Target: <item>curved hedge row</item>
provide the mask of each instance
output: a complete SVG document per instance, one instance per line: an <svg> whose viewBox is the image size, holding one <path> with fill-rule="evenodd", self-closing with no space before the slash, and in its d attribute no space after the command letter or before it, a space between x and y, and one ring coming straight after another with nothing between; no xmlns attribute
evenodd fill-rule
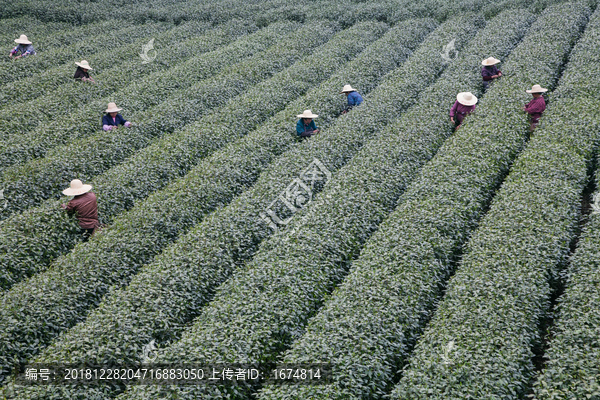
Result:
<svg viewBox="0 0 600 400"><path fill-rule="evenodd" d="M169 134L191 122L198 119L210 109L223 105L229 100L302 58L329 39L338 28L330 23L312 23L287 34L266 50L239 63L227 67L220 73L177 92L167 100L144 113L145 118L141 117L131 128L105 132L79 140L72 144L54 148L43 159L33 160L26 164L7 169L2 175L2 185L8 204L0 213L0 217L5 218L14 212L25 209L46 199L60 197L60 190L76 177L82 180L88 180L118 164L138 150L149 145L152 139Z"/></svg>
<svg viewBox="0 0 600 400"><path fill-rule="evenodd" d="M51 269L15 286L3 295L0 310L0 324L10 327L0 332L0 364L4 370L13 363L27 359L39 349L30 349L27 344L34 338L46 344L61 331L80 321L89 309L98 304L102 295L115 283L126 284L132 275L163 248L217 207L226 203L249 184L242 175L241 180L230 185L227 180L204 174L201 169L195 169L183 179L152 195L145 201L118 219L114 224L88 243L78 246L74 251L58 260ZM322 152L330 151L339 164L354 155L360 144L364 141L387 120L395 118L394 110L402 110L418 92L419 86L435 77L441 65L430 56L438 47L441 34L436 32L427 39L424 46L428 52L419 48L407 62L390 74L370 98L365 97L367 103L339 119L336 130L329 130L328 136L322 135L320 140L309 141L304 151L308 151L314 146ZM275 169L282 175L265 182L254 194L275 196L287 183L282 180L306 167L304 159L296 160L297 152L286 159L290 170ZM240 223L244 228L244 241L249 236L253 245L252 230L259 229L263 237L271 229L255 222L260 220L258 213L268 200L261 197L258 210L249 216L240 213L244 208L236 208L233 224ZM418 28L398 40L407 42L409 47L416 46L427 29L427 24L416 24ZM370 130L352 131L347 129L360 120L370 122ZM224 255L227 249L218 247L223 243L218 239L216 248L212 246L206 248ZM232 161L219 158L208 168L220 165L226 167ZM219 230L218 236L238 234L230 230ZM398 102L398 90L406 87L402 102ZM17 304L30 304L34 302L40 306L28 306L25 310ZM52 314L51 326L46 320ZM226 168L222 168L225 174L232 173ZM80 263L81 258L88 261L84 264ZM271 187L275 181L279 188ZM232 177L240 179L236 172ZM414 81L421 82L414 87ZM235 246L234 240L229 246ZM205 232L215 234L212 230Z"/></svg>
<svg viewBox="0 0 600 400"><path fill-rule="evenodd" d="M83 27L72 28L70 36L66 30L54 40L50 39L49 43L45 46L46 37L36 37L29 34L28 38L32 41L37 55L12 61L10 64L0 67L0 82L14 82L29 77L33 77L58 64L69 63L73 66L75 61L81 61L82 51L89 52L90 50L86 42L90 41L97 44L96 49L101 48L100 42L96 42L95 37L99 35L109 37L102 34L107 28L102 27L107 24L98 23L89 25L89 30ZM165 31L173 27L171 24L159 23L150 23L146 25L148 33ZM121 24L124 36L128 30L135 31L140 27L126 23ZM120 24L113 22L110 26L114 29ZM10 46L16 45L12 40Z"/></svg>
<svg viewBox="0 0 600 400"><path fill-rule="evenodd" d="M98 79L96 83L106 87L106 81L115 80L111 88L114 90L121 85L130 82L120 80L121 69L129 70L133 67L148 74L152 69L146 67L154 67L167 68L170 64L164 58L155 60L157 65L141 66L142 59L138 56L143 44L147 43L151 38L155 39L157 52L167 44L181 51L181 42L185 42L189 36L199 36L209 29L210 25L204 22L190 22L190 23L163 31L153 31L151 24L118 29L107 27L111 33L93 36L78 44L77 53L77 58L72 58L63 64L55 63L49 68L33 76L14 82L7 82L2 88L0 95L0 103L7 108L2 110L2 115L6 115L6 110L20 109L15 106L20 103L31 104L32 107L43 107L37 102L30 102L40 97L59 94L66 97L67 105L73 102L72 97L77 86L68 85L74 82L73 77L76 67L74 62L83 59L88 60L93 68L91 76ZM12 130L7 131L3 128L1 135L11 135ZM161 56L170 57L163 50ZM79 102L87 100L80 95ZM89 97L93 98L96 93L92 92ZM65 90L64 85L69 86L69 90ZM95 85L91 90L99 90ZM27 129L31 129L31 125L27 125ZM22 128L22 132L28 131ZM112 22L118 25L123 24Z"/></svg>
<svg viewBox="0 0 600 400"><path fill-rule="evenodd" d="M368 242L349 275L328 301L323 309L310 323L306 332L283 358L284 362L328 362L335 366L334 383L324 386L271 386L264 389L258 399L345 399L384 398L391 390L403 363L410 359L410 351L422 328L433 311L457 255L489 204L494 191L523 145L526 129L525 119L518 105L528 98L523 88L531 78L550 80L559 69L566 50L562 46L546 46L550 40L565 43L577 36L578 27L573 23L561 33L562 38L555 36L542 43L539 33L554 25L558 16L565 12L563 8L541 15L502 66L505 77L493 84L479 103L477 110L451 138L447 140L435 156L401 197L395 210ZM442 126L453 100L451 93L478 85L481 76L471 67L488 54L496 54L503 58L527 31L532 19L528 12L512 10L503 13L487 24L484 34L474 44L462 68L467 71L446 71L455 77L468 76L462 79L443 81L428 94L434 98L424 100L421 115L432 115L439 120L430 129L450 129ZM401 121L400 128L409 131L421 131L414 114L408 113ZM426 111L435 106L437 97L446 98L438 114ZM501 129L489 129L505 117L507 122ZM549 53L538 59L540 46ZM512 26L514 31L505 31L503 27ZM539 70L549 71L544 75L538 75Z"/></svg>
<svg viewBox="0 0 600 400"><path fill-rule="evenodd" d="M585 97L551 103L526 148L519 156L485 216L467 246L465 254L456 274L450 281L445 295L428 327L420 339L400 382L394 391L392 399L492 398L521 399L527 392L535 371L533 349L540 344L540 324L549 312L551 289L549 282L557 278L557 269L568 259L570 242L575 238L580 214L580 196L586 184L588 165L598 141L600 124L595 115L576 112L586 103ZM545 44L539 53L553 47L567 55L572 39L577 38L579 28L585 24L589 11L578 4L565 4L551 9L544 14L555 13L554 22L538 32ZM571 40L559 40L565 31L571 32ZM569 70L577 71L577 65L568 65ZM547 79L538 81L543 85L552 81ZM589 79L588 75L579 75L580 79ZM560 31L551 28L561 26Z"/></svg>
<svg viewBox="0 0 600 400"><path fill-rule="evenodd" d="M598 329L600 322L600 212L595 208L590 215L565 275L565 292L559 300L559 309L552 332L552 339L544 357L547 361L534 386L535 399L543 400L566 399L572 400L585 399L594 399L600 391L600 346ZM569 115L569 122L565 128L569 137L575 137L584 132L589 132L593 135L600 131L600 124L596 110L600 109L600 102L597 95L600 85L600 80L594 75L589 75L593 68L600 60L600 54L594 50L600 48L600 11L597 10L587 27L584 35L575 48L570 59L570 68L566 70L561 80L563 83L553 95L554 101L564 103L565 107L572 106L572 111L578 116ZM600 205L600 193L596 192L591 204ZM600 170L596 170L596 189L600 188Z"/></svg>
<svg viewBox="0 0 600 400"><path fill-rule="evenodd" d="M114 18L121 20L143 23L147 21L160 21L178 24L186 20L199 20L217 23L236 18L243 18L284 2L280 0L273 2L269 1L261 2L250 2L237 0L225 1L204 1L200 2L192 0L178 1L175 8L173 1L166 0L140 1L125 3L121 1L103 0L95 2L88 2L84 8L77 3L64 3L49 2L42 0L29 0L25 2L18 2L11 0L0 1L0 18L8 18L26 15L36 18L46 22L53 21L69 22L77 25ZM119 10L116 16L114 10Z"/></svg>
<svg viewBox="0 0 600 400"><path fill-rule="evenodd" d="M185 241L188 255L190 244L198 243L193 263L200 265L198 284L224 280L229 274L234 276L218 289L214 299L207 308L196 310L202 314L181 341L165 353L161 361L178 362L186 358L186 362L223 360L240 362L272 359L300 328L308 312L320 299L322 285L329 286L331 277L341 272L332 266L349 256L331 246L341 237L350 237L356 228L366 237L376 223L367 228L359 222L368 216L380 215L394 203L394 191L401 190L401 185L386 184L386 174L395 177L409 175L428 158L425 150L418 156L406 150L415 148L419 138L409 135L401 140L382 129L381 116L396 114L411 106L428 84L435 80L445 65L435 60L440 44L457 37L456 47L460 50L483 22L471 14L447 22L434 31L400 68L365 100L365 104L348 114L322 136L312 137L308 144L285 154L266 170L255 186L224 209L220 210L194 229ZM355 154L357 154L335 179L327 184L317 199L324 199L325 207L309 207L308 214L282 235L275 235L271 241L261 245L261 251L248 266L236 274L236 268L256 252L259 240L268 237L271 229L259 215L265 205L294 177L293 172L304 169L315 157L333 173ZM129 391L123 398L186 398L200 396L200 392L174 391L156 387L139 388ZM241 386L231 392L218 385L201 394L203 398L240 398L247 391ZM200 288L197 292L181 293L196 306L212 298L213 287ZM221 333L219 343L205 342L213 328ZM396 108L385 100L401 96L404 108ZM364 208L363 200L377 198L379 204ZM294 317L288 314L282 298L287 300ZM363 174L373 178L372 185L365 184ZM382 164L376 161L389 157L396 161ZM359 149L368 140L368 136L376 136L363 150ZM360 120L362 129L348 129ZM214 258L216 247L225 257ZM181 348L191 345L184 358ZM307 243L298 239L311 236ZM239 331L235 333L232 325L238 325ZM297 287L303 280L308 286ZM235 309L236 317L231 319L231 314ZM400 161L410 153L406 162Z"/></svg>
<svg viewBox="0 0 600 400"><path fill-rule="evenodd" d="M92 182L99 199L99 212L104 222L108 222L121 212L132 207L134 202L167 185L169 181L186 173L200 159L232 141L243 136L257 125L280 110L288 102L328 77L338 68L383 34L387 27L380 23L359 24L338 34L314 53L298 62L280 74L255 86L226 105L182 130L140 151L124 163L110 170ZM6 247L6 252L0 256L0 263L5 271L0 274L0 287L6 288L23 278L41 270L51 259L46 256L55 248L61 248L65 235L72 236L69 230L64 233L40 221L35 228L44 232L44 258L34 265L28 256L22 257L23 250L11 249L15 235L2 230L6 238L0 240L1 247ZM57 245L48 242L53 236L57 236ZM20 220L16 227L20 230L24 229ZM31 248L25 247L25 254L31 254ZM31 222L32 213L28 213L26 219ZM11 224L24 218L12 218ZM63 211L59 208L50 213L57 213ZM48 212L47 207L42 207L41 212ZM260 109L255 108L258 103L262 105ZM49 216L40 216L42 220ZM34 237L34 242L41 239ZM3 229L6 224L0 225Z"/></svg>
<svg viewBox="0 0 600 400"><path fill-rule="evenodd" d="M235 21L225 26L221 26L198 38L182 42L175 46L173 55L161 62L176 61L177 65L164 71L162 67L154 68L154 74L151 70L134 80L141 72L138 67L128 73L124 67L118 78L124 85L133 79L133 83L116 92L113 88L114 81L105 82L104 87L95 92L99 95L106 92L112 92L111 97L95 99L82 108L77 106L76 94L70 106L78 110L68 117L23 134L15 135L0 145L0 167L22 164L32 158L42 157L53 148L78 139L83 139L99 132L102 112L108 102L114 101L122 108L127 111L125 115L128 119L137 123L143 123L145 116L161 113L156 106L183 91L188 87L212 76L267 49L300 25L294 23L274 24L270 27L250 34L256 28L243 21ZM186 52L177 53L178 47L187 48ZM90 95L85 89L78 88L86 97ZM44 105L47 98L39 98L39 103ZM56 94L57 99L68 97Z"/></svg>
<svg viewBox="0 0 600 400"><path fill-rule="evenodd" d="M52 38L54 34L64 34L65 31L72 31L73 29L72 25L64 22L51 22L45 23L35 18L27 17L15 17L13 18L6 18L0 19L0 38L3 43L11 42L24 32L26 32L33 37L44 36L48 38ZM0 61L0 65L4 64L8 64L12 61L3 57Z"/></svg>
<svg viewBox="0 0 600 400"><path fill-rule="evenodd" d="M98 130L102 113L108 102L122 100L114 94L124 92L136 99L141 96L140 88L151 87L157 76L171 72L171 68L188 64L192 60L197 60L202 53L212 51L256 30L254 25L246 21L233 21L225 25L212 29L204 23L192 23L181 26L158 35L145 27L139 28L134 35L140 38L137 42L120 48L118 55L108 53L105 58L93 57L89 60L97 70L92 75L97 83L92 85L77 82L72 78L75 66L73 60L67 65L60 67L64 71L62 79L66 80L58 90L50 90L49 94L21 104L16 104L0 111L0 134L7 137L2 143L2 167L24 162L31 157L39 157L50 148L57 145ZM156 59L152 62L143 65L139 55L142 44L148 43L149 37L155 37ZM48 83L41 81L34 81L34 91L42 89ZM238 61L243 60L248 52L241 49ZM61 110L65 115L58 121L56 119L57 110ZM193 74L187 78L190 83L196 82ZM156 105L149 98L146 107ZM127 89L137 88L137 92L127 93ZM167 91L162 95L166 98L171 94ZM182 77L175 77L179 83ZM35 144L28 144L32 139ZM217 66L223 68L226 64Z"/></svg>
<svg viewBox="0 0 600 400"><path fill-rule="evenodd" d="M535 400L564 399L574 400L583 399L596 399L600 391L600 366L598 362L600 358L600 347L598 327L600 326L600 213L597 212L591 215L583 234L579 240L577 250L567 271L568 278L564 295L560 298L559 313L556 320L556 325L552 330L552 340L545 356L546 362L545 367L534 386ZM598 107L598 100L585 103ZM600 173L595 180L600 188ZM596 198L600 197L600 192L595 193ZM594 127L599 130L597 121ZM584 129L583 125L576 129Z"/></svg>
<svg viewBox="0 0 600 400"><path fill-rule="evenodd" d="M168 328L168 335L175 337L182 326L197 314L187 307L195 302L179 301L185 290L179 290L177 295L154 301L165 289L161 289L164 279L169 276L170 285L186 282L185 293L198 295L203 291L196 286L209 284L193 277L199 273L196 263L188 263L181 250L190 247L183 238L137 274L126 288L111 292L84 321L64 334L60 339L43 351L38 360L68 360L72 362L95 360L102 363L123 359L132 362L137 362L140 348L148 342L147 335L158 334L156 323ZM277 155L257 150L268 134L282 148L290 147L296 140L289 134L294 124L290 117L310 104L319 106L319 125L322 129L334 122L342 107L339 91L348 78L360 85L362 94L368 93L385 72L395 67L410 51L397 42L400 35L409 36L407 29L409 25L415 27L414 23L400 24L391 30L382 38L367 48L360 56L336 71L334 76L285 108L266 124L239 142L234 143L202 162L204 176L221 181L225 178L231 184L237 179L247 180L234 189L240 192L258 172L251 173L251 168L260 168L252 161L257 160L263 166ZM367 23L348 30L345 40L368 43L371 39L363 38L357 32L379 27L381 23ZM70 398L84 391L89 397L93 391L51 388L51 392L60 392L61 398ZM331 57L315 57L313 68L319 68L318 64L326 65L332 61ZM423 22L419 28L421 37L431 28L430 22ZM115 308L119 309L119 321L113 319ZM83 337L94 338L93 343L82 341ZM102 392L106 397L111 391L105 388ZM118 356L111 350L120 348ZM123 337L121 328L129 332ZM202 185L212 184L203 179ZM205 192L196 185L195 190ZM166 254L179 254L173 258ZM46 390L34 391L38 395ZM338 49L343 44L338 40ZM255 143L261 137L261 144ZM246 170L239 168L243 164ZM154 305L148 308L149 302ZM211 283L216 285L214 278Z"/></svg>

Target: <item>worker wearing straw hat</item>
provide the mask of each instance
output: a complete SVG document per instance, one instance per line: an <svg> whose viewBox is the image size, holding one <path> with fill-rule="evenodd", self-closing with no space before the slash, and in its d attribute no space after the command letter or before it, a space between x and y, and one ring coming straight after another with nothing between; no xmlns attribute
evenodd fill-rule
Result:
<svg viewBox="0 0 600 400"><path fill-rule="evenodd" d="M102 122L104 131L107 131L118 128L119 125L123 125L126 127L132 126L130 122L125 120L118 112L123 109L117 107L115 103L108 103L108 107L105 112L106 113L103 117Z"/></svg>
<svg viewBox="0 0 600 400"><path fill-rule="evenodd" d="M493 57L490 57L482 61L483 66L481 70L481 76L482 74L484 88L487 89L492 80L501 77L503 73L495 66L501 61Z"/></svg>
<svg viewBox="0 0 600 400"><path fill-rule="evenodd" d="M345 85L340 93L340 94L344 93L347 97L347 104L346 108L341 113L344 114L351 110L355 106L360 105L363 101L363 99L359 93L349 85Z"/></svg>
<svg viewBox="0 0 600 400"><path fill-rule="evenodd" d="M19 38L14 40L17 46L12 49L10 53L10 57L14 57L16 59L30 55L35 55L36 53L32 45L32 42L28 40L27 35L21 35ZM16 54L20 54L16 56Z"/></svg>
<svg viewBox="0 0 600 400"><path fill-rule="evenodd" d="M296 115L299 119L296 126L297 134L300 137L309 137L315 134L319 133L319 129L316 125L313 119L318 117L319 115L313 114L311 110L305 110L302 114Z"/></svg>
<svg viewBox="0 0 600 400"><path fill-rule="evenodd" d="M464 119L467 115L475 110L476 104L479 99L470 92L462 92L457 94L457 99L454 104L451 108L450 113L450 120L454 123L456 128L459 128L462 123Z"/></svg>
<svg viewBox="0 0 600 400"><path fill-rule="evenodd" d="M96 82L89 76L89 72L88 71L92 69L89 64L87 60L83 60L80 62L76 62L74 63L78 66L74 76L74 79L79 79L82 81L88 81L94 83Z"/></svg>
<svg viewBox="0 0 600 400"><path fill-rule="evenodd" d="M92 186L87 184L83 184L79 179L76 179L71 181L69 188L66 189L61 192L67 196L73 196L75 197L66 204L60 205L70 213L74 213L78 219L82 234L85 242L93 234L95 229L99 226L97 200L95 194L91 192Z"/></svg>
<svg viewBox="0 0 600 400"><path fill-rule="evenodd" d="M533 98L528 104L523 107L523 110L529 114L530 118L530 132L533 132L539 121L539 119L546 108L545 100L542 95L548 89L543 88L539 85L533 85L531 89L525 92L532 94Z"/></svg>

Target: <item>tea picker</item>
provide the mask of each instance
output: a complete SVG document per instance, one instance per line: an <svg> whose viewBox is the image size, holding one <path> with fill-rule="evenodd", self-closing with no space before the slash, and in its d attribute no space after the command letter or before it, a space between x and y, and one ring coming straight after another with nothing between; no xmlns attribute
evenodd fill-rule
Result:
<svg viewBox="0 0 600 400"><path fill-rule="evenodd" d="M95 194L91 192L92 186L87 184L84 185L80 180L76 179L71 181L69 188L65 189L62 193L68 196L74 196L74 198L66 204L62 204L61 207L65 209L70 213L74 213L78 219L84 241L87 241L94 232L97 227L99 227L97 200Z"/></svg>
<svg viewBox="0 0 600 400"><path fill-rule="evenodd" d="M466 116L475 110L476 104L479 99L470 92L462 92L457 94L457 99L451 108L450 112L450 116L451 122L455 123L455 129L459 128L463 121Z"/></svg>
<svg viewBox="0 0 600 400"><path fill-rule="evenodd" d="M315 134L319 133L319 129L316 125L313 119L318 117L318 115L313 114L311 110L306 110L301 114L296 116L299 118L296 127L297 135L300 137L309 137Z"/></svg>
<svg viewBox="0 0 600 400"><path fill-rule="evenodd" d="M532 94L533 98L528 104L523 107L523 110L529 114L530 118L530 132L533 132L539 121L539 119L546 108L545 100L541 94L545 92L549 89L542 88L540 85L533 85L531 89L525 92Z"/></svg>
<svg viewBox="0 0 600 400"><path fill-rule="evenodd" d="M493 79L496 79L502 76L502 72L495 66L501 61L493 57L490 57L482 61L483 66L481 70L481 74L483 79L483 83L484 89L488 88Z"/></svg>
<svg viewBox="0 0 600 400"><path fill-rule="evenodd" d="M96 82L90 76L88 71L92 69L89 64L87 60L82 60L79 64L79 62L74 63L78 66L75 73L74 78L75 79L79 79L82 81L86 81L94 83Z"/></svg>
<svg viewBox="0 0 600 400"><path fill-rule="evenodd" d="M119 125L123 125L126 127L130 127L131 123L123 118L118 112L123 109L117 107L115 103L108 103L108 107L105 111L106 114L103 117L102 121L103 129L107 131L118 128Z"/></svg>
<svg viewBox="0 0 600 400"><path fill-rule="evenodd" d="M351 110L355 106L360 105L363 101L362 96L354 89L349 85L345 85L340 93L340 94L344 93L347 97L347 104L346 108L342 112L342 114L345 114Z"/></svg>
<svg viewBox="0 0 600 400"><path fill-rule="evenodd" d="M17 46L12 49L10 53L10 58L18 59L18 58L25 57L29 55L35 55L36 53L32 45L32 42L28 40L27 35L21 35L19 38L14 40ZM16 54L20 54L16 56Z"/></svg>

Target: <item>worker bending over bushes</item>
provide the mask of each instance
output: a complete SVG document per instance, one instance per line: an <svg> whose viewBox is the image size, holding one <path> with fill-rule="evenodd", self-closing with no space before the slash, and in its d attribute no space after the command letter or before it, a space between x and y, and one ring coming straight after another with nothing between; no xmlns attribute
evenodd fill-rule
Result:
<svg viewBox="0 0 600 400"><path fill-rule="evenodd" d="M89 64L87 60L82 60L79 64L79 62L74 63L78 66L74 76L74 79L79 79L82 81L86 81L94 83L96 82L90 76L88 71L92 69Z"/></svg>
<svg viewBox="0 0 600 400"><path fill-rule="evenodd" d="M529 114L530 118L530 132L533 132L535 128L539 122L539 119L546 108L545 100L542 95L548 89L543 88L539 85L533 85L531 89L525 92L532 94L533 98L528 104L523 107L523 110Z"/></svg>
<svg viewBox="0 0 600 400"><path fill-rule="evenodd" d="M313 119L318 117L318 115L314 114L313 115L311 110L304 110L303 114L297 115L299 119L296 126L297 134L300 137L309 137L320 132L319 128L316 125Z"/></svg>
<svg viewBox="0 0 600 400"><path fill-rule="evenodd" d="M19 38L14 40L17 46L12 49L10 53L10 58L14 57L16 59L30 55L35 55L36 53L32 45L32 42L28 40L27 35L21 35ZM16 56L16 54L20 54Z"/></svg>
<svg viewBox="0 0 600 400"><path fill-rule="evenodd" d="M363 101L362 96L354 89L349 85L345 85L340 93L340 94L344 93L347 97L347 105L341 114L345 114L351 110L355 106L360 105Z"/></svg>
<svg viewBox="0 0 600 400"><path fill-rule="evenodd" d="M123 109L117 107L115 103L108 103L108 107L105 112L106 113L103 117L102 121L103 129L107 131L118 128L119 125L123 125L126 127L130 127L131 123L123 118L118 112Z"/></svg>
<svg viewBox="0 0 600 400"><path fill-rule="evenodd" d="M74 213L78 219L82 234L85 242L91 237L97 227L99 227L97 200L95 194L91 192L92 186L87 184L84 185L79 179L76 179L71 181L69 188L65 189L62 193L68 196L74 196L74 198L66 204L62 204L61 207L65 209L70 213Z"/></svg>
<svg viewBox="0 0 600 400"><path fill-rule="evenodd" d="M455 125L455 129L458 129L461 125L465 117L469 114L475 110L476 104L478 100L471 92L462 92L457 94L457 99L451 108L450 113L450 119Z"/></svg>
<svg viewBox="0 0 600 400"><path fill-rule="evenodd" d="M483 66L481 70L481 74L483 79L483 83L484 89L488 88L493 79L496 79L502 76L502 72L497 69L496 65L501 61L493 57L490 57L482 61Z"/></svg>

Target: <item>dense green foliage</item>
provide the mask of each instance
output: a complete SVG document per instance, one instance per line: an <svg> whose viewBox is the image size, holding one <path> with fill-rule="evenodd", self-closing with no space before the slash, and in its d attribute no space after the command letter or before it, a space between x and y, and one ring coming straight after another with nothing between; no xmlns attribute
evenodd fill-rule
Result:
<svg viewBox="0 0 600 400"><path fill-rule="evenodd" d="M59 197L61 188L65 187L73 179L87 180L105 171L132 155L136 151L149 145L152 139L166 135L201 117L212 109L221 105L258 83L289 66L328 40L339 27L333 23L314 22L303 26L299 29L288 34L266 50L236 64L228 65L216 75L185 87L160 104L144 111L144 117L140 117L131 128L98 133L67 145L54 148L47 153L45 158L34 160L26 164L5 170L0 179L4 192L4 196L9 200L6 207L0 211L0 216L5 218L16 211L25 209L51 197ZM96 123L100 126L100 118Z"/></svg>
<svg viewBox="0 0 600 400"><path fill-rule="evenodd" d="M465 254L431 322L420 339L393 397L398 399L467 398L488 399L495 398L518 399L527 394L535 369L533 361L534 351L541 343L541 325L548 316L553 283L558 277L558 270L568 259L570 242L575 238L580 215L581 195L587 182L587 171L599 136L600 126L592 115L578 112L576 108L588 106L583 92L583 97L553 100L544 116L544 123L536 129L526 148L515 161L508 176L466 247ZM559 65L589 13L578 4L568 4L545 11L555 13L555 21L551 26L561 25L561 29L553 31L552 42L544 46L544 50L554 46L558 58L554 65ZM587 80L589 76L576 72L580 63L568 64L566 77ZM567 86L571 83L567 80L559 84ZM575 51L588 51L579 46Z"/></svg>
<svg viewBox="0 0 600 400"><path fill-rule="evenodd" d="M593 206L583 233L579 239L576 251L570 260L570 264L561 277L566 280L564 294L559 301L559 311L556 317L556 325L552 330L552 339L545 356L547 360L541 375L535 384L535 398L540 400L561 399L591 399L600 395L600 346L598 329L600 325L600 208L600 195L597 190L591 201ZM561 126L561 134L570 140L585 133L592 136L600 130L597 114L600 104L597 94L600 87L600 79L589 73L599 61L600 54L594 50L600 48L600 11L596 11L587 27L584 35L571 55L568 68L563 75L562 84L553 96L561 105L562 115L555 117L559 121L569 121ZM600 188L600 172L596 170L596 189ZM572 142L584 150L587 143Z"/></svg>
<svg viewBox="0 0 600 400"><path fill-rule="evenodd" d="M198 160L228 143L244 135L262 121L281 109L287 102L327 77L349 58L354 56L382 34L387 27L383 23L360 24L343 32L312 54L281 73L250 89L224 106L182 130L140 151L124 163L95 179L92 183L100 195L99 210L102 220L108 222L117 214L131 207L134 202L167 185L170 180L185 174ZM36 264L29 264L31 249L28 245L25 249L10 247L15 240L21 240L22 215L18 215L6 223L17 230L3 230L5 238L0 241L8 249L3 259L7 272L13 275L4 281L6 287L18 280L24 275L39 271L51 260L49 256L54 248L60 251L64 235L73 236L68 230L64 232L47 222L49 209L45 206L31 213L24 213L30 220L36 215L40 218L36 228L44 232L43 255ZM256 110L256 104L263 104L260 109ZM39 240L40 235L35 235L33 240ZM53 213L61 213L57 207ZM53 245L55 240L59 247Z"/></svg>
<svg viewBox="0 0 600 400"><path fill-rule="evenodd" d="M153 108L183 89L218 73L226 67L242 61L265 50L299 24L276 24L253 35L242 37L256 30L255 26L243 21L234 21L210 30L204 24L188 23L154 38L156 45L163 48L159 59L144 65L141 58L132 62L131 58L139 52L139 43L123 51L113 63L117 65L93 76L97 83L92 85L74 81L72 77L74 67L69 64L68 73L69 82L61 84L60 89L23 104L17 104L5 109L0 118L9 121L5 123L7 137L0 147L0 166L5 167L24 163L30 159L44 156L53 147L91 136L100 131L102 114L109 102L116 102L130 121L138 122L150 109L155 113L160 113L160 109ZM61 104L63 110L56 110L56 104ZM149 36L146 30L142 37Z"/></svg>
<svg viewBox="0 0 600 400"><path fill-rule="evenodd" d="M439 294L438 286L450 268L449 262L483 210L493 190L522 143L521 137L513 132L523 128L521 120L508 135L487 135L480 129L507 109L497 109L493 99L503 95L504 90L511 82L510 72L530 62L520 57L535 45L527 37L502 66L507 77L492 85L479 105L476 114L469 117L462 128L447 141L400 198L398 208L383 222L353 265L349 275L307 327L306 332L283 358L285 362L294 363L317 361L332 363L336 369L333 384L325 386L285 385L265 388L259 399L349 399L380 398L387 394L400 366L409 356L410 347ZM452 95L458 89L478 88L481 74L472 66L491 53L503 59L510 52L529 28L534 16L524 11L509 11L490 21L447 70L438 82L426 91L418 106L406 113L390 132L403 139L409 133L424 139L419 142L419 148L439 145L441 138L451 135L451 126L447 122L447 113L454 101ZM419 122L428 117L432 118L432 123L425 127ZM378 162L394 164L394 160ZM465 197L473 200L468 203L464 202ZM403 146L395 142L393 148ZM407 154L418 153L414 149Z"/></svg>
<svg viewBox="0 0 600 400"><path fill-rule="evenodd" d="M600 58L600 11L595 0L567 3L561 0L297 0L161 0L60 2L44 0L0 0L0 117L0 398L7 400L257 399L261 400L458 399L594 399L600 396L600 341L599 166L600 125L597 68ZM139 363L152 343L159 345L157 362L332 362L334 376L328 385L217 384L208 386L68 385L31 386L4 379L12 366L24 362ZM75 177L93 185L103 227L85 244L76 217L61 209L61 192ZM549 88L548 109L532 135L522 107L532 97L524 91L536 83ZM455 132L447 114L458 92L469 91L480 97L477 109ZM99 123L108 102L116 102L133 127L104 132ZM295 133L296 115L308 108L318 115L319 134L301 140ZM490 56L500 58L504 75L483 92L480 61ZM6 55L21 33L32 39L37 55L15 60ZM363 95L365 103L342 114L347 99L339 90L349 83ZM89 60L96 84L74 81L75 61ZM589 215L587 194L596 191Z"/></svg>
<svg viewBox="0 0 600 400"><path fill-rule="evenodd" d="M418 135L394 136L382 127L375 132L375 137L324 187L324 191L304 214L295 218L288 229L271 237L249 263L219 287L214 298L179 341L165 351L164 362L180 362L184 357L193 362L211 362L222 361L257 362L271 360L301 331L302 326L329 287L343 275L345 268L344 260L350 258L353 250L376 228L378 222L393 205L395 198L418 168L431 156L427 151L403 161L407 153L416 148L421 139ZM395 75L394 85L407 87L408 82L420 82L414 95L415 100L428 83L433 82L444 67L431 56L436 50L435 43L447 43L451 37L461 37L455 44L461 50L477 30L479 21L471 15L447 21L429 36ZM329 170L336 171L336 159L343 157L351 138L336 140L335 150L316 147L330 138L341 125L337 124L328 131L328 136L279 159L247 194L245 202L235 202L229 207L245 214L254 208L257 201L269 186L262 183L289 177L289 171L297 171L317 157ZM175 389L154 387L133 387L123 398L221 398L245 398L250 396L245 386L234 387L208 387ZM346 121L384 107L371 101L348 114ZM389 95L390 85L381 84L386 91L377 92L381 97ZM403 71L422 75L417 81ZM395 185L383 179L390 176ZM216 343L213 338L220 334L221 339ZM389 156L391 162L380 162ZM263 229L270 227L262 220ZM188 348L186 357L183 348Z"/></svg>

